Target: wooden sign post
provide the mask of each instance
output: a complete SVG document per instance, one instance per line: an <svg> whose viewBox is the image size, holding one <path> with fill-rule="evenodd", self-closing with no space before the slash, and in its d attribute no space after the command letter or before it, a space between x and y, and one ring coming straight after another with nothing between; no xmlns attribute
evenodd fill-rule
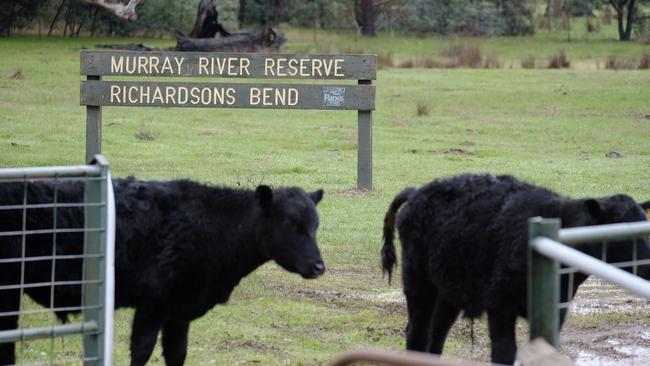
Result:
<svg viewBox="0 0 650 366"><path fill-rule="evenodd" d="M87 76L87 80L81 82L80 103L87 107L86 144L86 160L88 161L101 152L101 106L187 107L202 108L255 108L278 109L358 110L358 162L357 187L372 188L372 112L375 108L375 89L371 81L376 79L376 55L318 55L174 52L81 51L81 74ZM303 84L196 82L124 81L102 80L102 76L163 77L292 79L316 79L357 80L357 85L347 84Z"/></svg>

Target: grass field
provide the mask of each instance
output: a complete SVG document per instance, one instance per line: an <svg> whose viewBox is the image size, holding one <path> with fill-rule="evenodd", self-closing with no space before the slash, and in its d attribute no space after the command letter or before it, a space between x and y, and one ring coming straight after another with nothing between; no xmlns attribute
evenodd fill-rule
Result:
<svg viewBox="0 0 650 366"><path fill-rule="evenodd" d="M106 108L104 112L103 151L110 162L113 177L134 176L145 179L189 178L213 184L252 188L261 182L275 186L296 185L309 189L324 188L327 196L319 206L321 218L319 241L328 270L325 276L315 281L302 280L269 263L243 281L235 291L228 306L219 306L191 325L188 364L321 364L341 351L359 347L402 349L405 309L400 296L400 278L390 287L379 270L382 217L392 197L405 186L418 186L434 178L465 172L508 173L574 197L599 196L623 192L639 200L650 199L650 71L599 71L587 66L613 53L634 58L649 50L647 45L575 36L578 40L567 44L559 34L519 38L477 39L485 53L496 53L502 61L517 63L529 53L544 60L560 48L581 62L572 69L382 69L377 76L377 107L374 116L374 191L356 191L356 112L222 110L214 109ZM84 154L85 110L79 106L79 51L99 43L115 43L113 39L41 40L32 37L0 38L0 167L82 164ZM373 40L356 40L351 34L316 34L318 45L310 45L311 31L290 30L286 52L342 51L389 52L399 59L436 53L448 40L383 35ZM483 324L479 322L479 345L470 348L468 323L460 322L447 346L448 355L486 360L487 351ZM131 310L116 311L115 365L127 364ZM172 45L169 40L128 40L122 41ZM417 104L429 106L429 115L416 115ZM154 365L163 364L158 347L152 359ZM151 135L150 141L136 136ZM637 315L647 321L650 315Z"/></svg>

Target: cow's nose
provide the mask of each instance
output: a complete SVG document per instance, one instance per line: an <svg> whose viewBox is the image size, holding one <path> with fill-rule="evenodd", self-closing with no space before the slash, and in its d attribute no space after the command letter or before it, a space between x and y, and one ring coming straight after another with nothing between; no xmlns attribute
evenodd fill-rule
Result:
<svg viewBox="0 0 650 366"><path fill-rule="evenodd" d="M324 273L325 271L325 267L323 262L321 261L317 262L316 262L313 267L314 271L317 275L320 275Z"/></svg>

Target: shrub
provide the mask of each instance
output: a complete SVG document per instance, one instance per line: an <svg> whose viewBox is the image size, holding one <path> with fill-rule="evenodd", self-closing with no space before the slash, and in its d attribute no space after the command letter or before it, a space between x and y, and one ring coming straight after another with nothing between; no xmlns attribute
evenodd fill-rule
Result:
<svg viewBox="0 0 650 366"><path fill-rule="evenodd" d="M408 59L401 61L398 65L399 68L414 68L415 66L415 61L412 59Z"/></svg>
<svg viewBox="0 0 650 366"><path fill-rule="evenodd" d="M419 100L416 106L417 116L428 116L430 113L430 107L428 103L422 100Z"/></svg>
<svg viewBox="0 0 650 366"><path fill-rule="evenodd" d="M20 80L25 79L23 74L22 69L16 69L14 73L8 77L11 79L18 80Z"/></svg>
<svg viewBox="0 0 650 366"><path fill-rule="evenodd" d="M485 57L483 64L483 68L490 69L496 69L501 68L501 64L497 56L495 55L489 55Z"/></svg>
<svg viewBox="0 0 650 366"><path fill-rule="evenodd" d="M457 43L451 43L450 45L441 51L441 55L450 59L448 63L444 66L451 68L465 67L476 68L480 68L483 60L481 54L480 48L477 44Z"/></svg>
<svg viewBox="0 0 650 366"><path fill-rule="evenodd" d="M605 6L605 8L601 16L602 23L605 25L611 25L612 21L612 11L610 7L609 6Z"/></svg>
<svg viewBox="0 0 650 366"><path fill-rule="evenodd" d="M536 65L536 60L534 55L530 54L531 55L528 55L521 60L521 67L524 69L534 69Z"/></svg>
<svg viewBox="0 0 650 366"><path fill-rule="evenodd" d="M586 22L586 29L588 33L596 33L600 32L600 24L596 21L591 18L592 17L587 17Z"/></svg>
<svg viewBox="0 0 650 366"><path fill-rule="evenodd" d="M646 70L650 69L650 53L649 53L642 55L639 64L638 69L641 69Z"/></svg>
<svg viewBox="0 0 650 366"><path fill-rule="evenodd" d="M551 56L549 60L549 62L547 68L552 69L569 68L570 66L570 62L565 53L564 50L560 50L557 54Z"/></svg>
<svg viewBox="0 0 650 366"><path fill-rule="evenodd" d="M609 55L605 63L605 69L615 70L632 69L636 69L638 64L633 60L622 60L613 55Z"/></svg>
<svg viewBox="0 0 650 366"><path fill-rule="evenodd" d="M384 53L379 52L377 56L377 61L378 65L380 68L389 67L394 67L395 65L392 53L388 52Z"/></svg>
<svg viewBox="0 0 650 366"><path fill-rule="evenodd" d="M141 126L135 134L136 139L140 141L152 141L156 138L156 134L151 131L151 130L144 126Z"/></svg>
<svg viewBox="0 0 650 366"><path fill-rule="evenodd" d="M420 58L411 58L401 61L396 67L403 68L440 68L444 66L441 63L430 57L424 57Z"/></svg>

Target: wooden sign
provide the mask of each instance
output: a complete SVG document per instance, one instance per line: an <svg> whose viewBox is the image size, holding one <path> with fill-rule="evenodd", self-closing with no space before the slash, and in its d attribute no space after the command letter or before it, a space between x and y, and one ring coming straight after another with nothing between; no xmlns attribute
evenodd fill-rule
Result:
<svg viewBox="0 0 650 366"><path fill-rule="evenodd" d="M86 160L91 159L101 151L101 107L106 106L185 107L204 108L255 108L278 109L358 110L358 164L357 185L362 188L372 188L372 112L375 108L375 87L371 85L376 78L376 55L325 55L198 52L182 52L82 51L80 55L80 73L88 78L80 84L80 104L87 107L86 146ZM204 80L222 78L356 80L358 84L252 83L226 83L218 81L210 82ZM177 82L147 81L141 79L149 77L179 77L202 78L202 82L190 81ZM136 77L140 79L131 81L115 80L102 80L102 77Z"/></svg>
<svg viewBox="0 0 650 366"><path fill-rule="evenodd" d="M213 77L224 78L321 79L355 80L376 80L376 57L372 55L319 55L220 53L176 52L152 52L81 51L81 75L115 76Z"/></svg>
<svg viewBox="0 0 650 366"><path fill-rule="evenodd" d="M81 81L81 104L95 106L133 106L231 108L303 109L360 110L374 110L375 86L357 85L315 85L293 84L205 83L177 82L153 82L95 81Z"/></svg>

